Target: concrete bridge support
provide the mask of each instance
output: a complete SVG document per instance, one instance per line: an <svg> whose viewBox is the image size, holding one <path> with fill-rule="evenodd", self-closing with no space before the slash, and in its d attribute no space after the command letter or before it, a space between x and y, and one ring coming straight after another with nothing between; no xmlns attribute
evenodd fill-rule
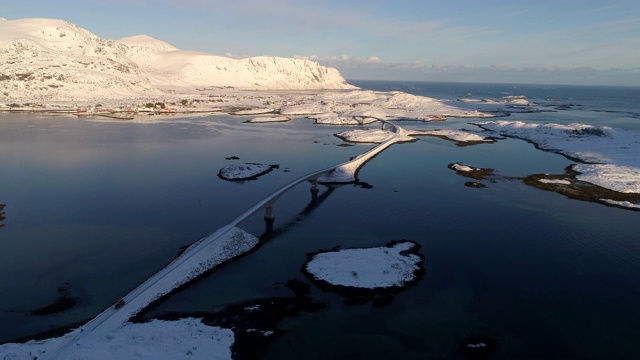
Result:
<svg viewBox="0 0 640 360"><path fill-rule="evenodd" d="M275 220L275 216L274 214L272 205L270 205L265 208L265 215L264 217L265 221L269 221L273 222Z"/></svg>

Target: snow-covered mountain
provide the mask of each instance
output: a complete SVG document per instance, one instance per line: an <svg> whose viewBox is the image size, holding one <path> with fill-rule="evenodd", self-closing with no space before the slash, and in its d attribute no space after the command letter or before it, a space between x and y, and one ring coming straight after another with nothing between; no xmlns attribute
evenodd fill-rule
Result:
<svg viewBox="0 0 640 360"><path fill-rule="evenodd" d="M258 57L242 59L234 59L193 51L182 51L162 41L143 35L129 37L116 41L101 38L67 21L51 19L28 19L12 20L0 19L0 101L70 100L151 97L162 94L167 89L213 86L260 89L339 89L352 88L336 69L322 66L313 61L273 57Z"/></svg>
<svg viewBox="0 0 640 360"><path fill-rule="evenodd" d="M228 86L242 88L288 89L338 89L351 88L336 69L322 66L315 62L304 60L274 57L255 57L243 59L236 59L209 54L201 52L179 50L169 44L144 35L120 39L119 42L128 46L127 56L134 61L148 74L153 77L154 85L161 86L192 85L197 86Z"/></svg>

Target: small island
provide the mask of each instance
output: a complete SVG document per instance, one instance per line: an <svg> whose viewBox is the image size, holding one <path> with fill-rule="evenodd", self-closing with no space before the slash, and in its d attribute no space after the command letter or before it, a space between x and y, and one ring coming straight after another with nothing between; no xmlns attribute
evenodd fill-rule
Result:
<svg viewBox="0 0 640 360"><path fill-rule="evenodd" d="M239 163L225 166L219 171L218 175L221 179L233 181L254 180L263 175L279 167L278 165L272 165L253 163Z"/></svg>
<svg viewBox="0 0 640 360"><path fill-rule="evenodd" d="M424 256L417 252L421 246L412 241L402 240L388 243L384 246L366 248L336 249L309 254L309 260L303 267L303 273L309 277L317 286L324 290L336 292L346 297L349 303L362 303L370 300L374 301L374 305L386 305L393 299L386 296L403 290L419 281L425 272L423 266Z"/></svg>

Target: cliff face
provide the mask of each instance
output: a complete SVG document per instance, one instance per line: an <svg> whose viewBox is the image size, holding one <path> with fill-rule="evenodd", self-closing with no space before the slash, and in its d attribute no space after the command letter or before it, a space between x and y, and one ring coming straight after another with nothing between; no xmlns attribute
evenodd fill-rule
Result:
<svg viewBox="0 0 640 360"><path fill-rule="evenodd" d="M335 68L328 68L312 61L272 57L259 57L243 59L233 59L204 53L180 50L164 42L143 35L126 38L116 41L101 38L69 22L52 19L32 19L10 20L0 19L0 100L38 100L55 99L62 100L96 98L120 98L148 96L162 93L162 89L174 87L215 86L260 89L341 89L352 88Z"/></svg>

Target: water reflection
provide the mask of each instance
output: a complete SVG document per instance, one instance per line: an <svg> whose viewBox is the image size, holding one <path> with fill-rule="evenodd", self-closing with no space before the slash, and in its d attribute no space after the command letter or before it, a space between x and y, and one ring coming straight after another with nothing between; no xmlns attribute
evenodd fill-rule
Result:
<svg viewBox="0 0 640 360"><path fill-rule="evenodd" d="M265 233L260 236L261 241L267 241L267 240L278 236L285 233L294 226L312 213L316 209L335 191L337 187L343 186L346 184L321 184L317 185L327 188L321 195L318 195L319 191L311 191L311 200L304 208L304 209L294 216L293 220L287 222L283 225L279 226L274 230L274 225L275 219L265 217L266 228Z"/></svg>
<svg viewBox="0 0 640 360"><path fill-rule="evenodd" d="M4 204L0 203L0 227L1 227L5 226L4 221L6 219L5 215L5 211L4 210L6 206L6 204Z"/></svg>

